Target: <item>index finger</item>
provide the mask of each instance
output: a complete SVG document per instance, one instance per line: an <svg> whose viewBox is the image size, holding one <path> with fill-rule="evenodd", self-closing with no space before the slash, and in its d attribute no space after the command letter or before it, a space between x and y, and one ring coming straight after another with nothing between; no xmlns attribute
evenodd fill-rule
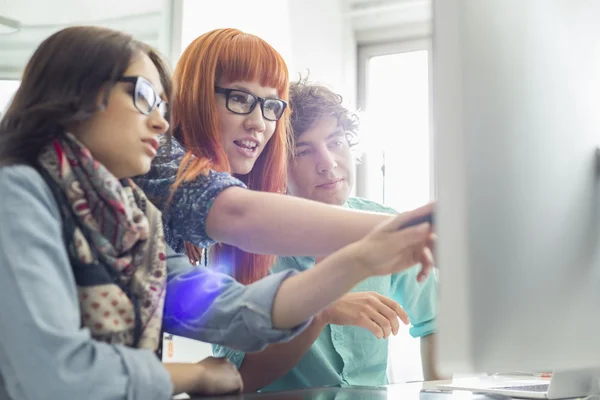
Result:
<svg viewBox="0 0 600 400"><path fill-rule="evenodd" d="M434 215L433 211L423 214L418 214L407 220L400 225L399 230L418 225L424 223L428 223L432 226L434 226Z"/></svg>
<svg viewBox="0 0 600 400"><path fill-rule="evenodd" d="M401 230L427 223L432 227L434 223L434 209L435 203L430 203L426 205L411 211L409 211L399 214L387 224L386 228L393 230Z"/></svg>

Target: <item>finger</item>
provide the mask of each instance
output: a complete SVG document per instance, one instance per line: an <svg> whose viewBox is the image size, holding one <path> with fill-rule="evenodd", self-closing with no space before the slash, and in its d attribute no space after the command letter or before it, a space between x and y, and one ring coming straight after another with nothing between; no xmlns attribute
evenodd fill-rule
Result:
<svg viewBox="0 0 600 400"><path fill-rule="evenodd" d="M432 224L433 222L433 215L435 210L436 202L432 202L430 203L410 211L404 212L398 215L402 221L401 225L408 223L413 220L418 219L425 217L430 217Z"/></svg>
<svg viewBox="0 0 600 400"><path fill-rule="evenodd" d="M427 246L431 251L431 252L434 257L434 262L435 260L436 250L437 238L437 234L432 232L429 237L427 242Z"/></svg>
<svg viewBox="0 0 600 400"><path fill-rule="evenodd" d="M377 267L376 271L378 275L382 275L399 272L415 265L421 262L423 258L422 253L430 234L430 226L427 222L419 225L398 231L390 232L384 232L378 239L381 252L389 252L388 262Z"/></svg>
<svg viewBox="0 0 600 400"><path fill-rule="evenodd" d="M384 337L384 333L382 329L379 324L378 324L368 317L364 316L360 318L358 326L362 327L369 330L370 331L379 339L383 338Z"/></svg>
<svg viewBox="0 0 600 400"><path fill-rule="evenodd" d="M430 239L430 226L427 222L413 227L404 229L396 232L392 239L394 241L397 260L397 268L404 269L419 263L424 259L423 254L423 249L427 247L427 243Z"/></svg>
<svg viewBox="0 0 600 400"><path fill-rule="evenodd" d="M381 302L376 306L376 311L380 313L387 321L390 327L391 333L395 335L398 333L399 329L398 315L396 313L394 309Z"/></svg>
<svg viewBox="0 0 600 400"><path fill-rule="evenodd" d="M425 247L422 252L421 269L417 277L417 282L423 282L427 277L431 271L434 265L433 261L433 257L429 248Z"/></svg>
<svg viewBox="0 0 600 400"><path fill-rule="evenodd" d="M390 322L391 332L393 335L397 335L399 331L399 327L400 327L398 316L395 310L389 307L385 306L384 305L384 309L382 313L388 320Z"/></svg>
<svg viewBox="0 0 600 400"><path fill-rule="evenodd" d="M410 325L410 320L407 313L406 312L399 303L387 297L383 296L382 297L382 302L391 309L392 309L395 314L395 316L399 317L402 322L406 325Z"/></svg>
<svg viewBox="0 0 600 400"><path fill-rule="evenodd" d="M431 222L431 218L432 214L428 214L420 215L420 213L413 213L412 211L407 213L403 213L389 219L381 225L379 229L385 231L403 230L415 226L419 225L421 223L427 223Z"/></svg>
<svg viewBox="0 0 600 400"><path fill-rule="evenodd" d="M389 320L391 328L393 335L397 334L399 330L399 324L398 317L404 322L408 320L408 316L402 307L398 303L391 299L382 295L378 294L378 298L380 302L377 306L377 310Z"/></svg>
<svg viewBox="0 0 600 400"><path fill-rule="evenodd" d="M387 339L392 332L391 320L395 320L397 324L397 321L395 315L390 319L385 315L379 312L375 309L371 309L368 315L371 319L374 322L380 327L383 332L383 337Z"/></svg>
<svg viewBox="0 0 600 400"><path fill-rule="evenodd" d="M431 230L431 225L427 222L418 225L400 230L396 230L393 234L392 238L398 245L396 246L397 250L402 252L404 248L408 248L417 245L421 246L425 246L429 244L430 240Z"/></svg>

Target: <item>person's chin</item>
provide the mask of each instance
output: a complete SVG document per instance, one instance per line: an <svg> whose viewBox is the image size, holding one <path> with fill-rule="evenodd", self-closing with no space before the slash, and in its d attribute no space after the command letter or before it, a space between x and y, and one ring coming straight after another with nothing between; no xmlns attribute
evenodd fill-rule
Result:
<svg viewBox="0 0 600 400"><path fill-rule="evenodd" d="M131 172L128 177L134 177L142 175L144 175L150 171L151 167L152 158L148 157L145 157L145 158L141 160L137 163L136 164L131 166Z"/></svg>
<svg viewBox="0 0 600 400"><path fill-rule="evenodd" d="M254 166L255 162L250 160L244 160L243 162L239 162L231 163L232 173L233 173L237 175L244 175L249 174L252 170Z"/></svg>
<svg viewBox="0 0 600 400"><path fill-rule="evenodd" d="M327 204L339 206L344 204L347 198L345 191L338 191L327 193L319 193L311 198L311 199Z"/></svg>

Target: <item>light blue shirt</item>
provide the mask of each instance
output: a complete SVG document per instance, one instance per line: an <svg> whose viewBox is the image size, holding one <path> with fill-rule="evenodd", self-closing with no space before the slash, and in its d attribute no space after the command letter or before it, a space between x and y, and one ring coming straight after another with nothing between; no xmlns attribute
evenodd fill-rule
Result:
<svg viewBox="0 0 600 400"><path fill-rule="evenodd" d="M31 400L41 399L132 400L169 399L173 388L168 374L155 354L148 350L104 343L92 339L88 328L82 328L76 284L63 239L61 215L50 189L37 171L29 166L0 167L0 399ZM164 309L164 329L170 333L208 342L224 344L245 351L259 351L270 343L289 340L306 327L309 321L292 330L272 329L271 312L274 297L282 281L291 275L288 271L271 276L245 287L227 275L214 272L206 268L191 266L185 256L177 255L169 248L167 252L167 265L169 276Z"/></svg>
<svg viewBox="0 0 600 400"><path fill-rule="evenodd" d="M331 385L379 386L387 383L388 341L384 339L378 339L369 331L360 327L327 325L318 338L295 367L283 377L265 387L260 391L271 391ZM437 310L437 281L434 273L430 274L428 280L419 284L416 279L421 266L416 266L399 274L384 276L371 277L357 285L351 292L372 291L394 299L405 309L411 320L410 333L412 337L422 337L432 333L436 330L435 318ZM315 260L311 257L280 257L271 272L290 270L304 271L314 266ZM396 213L393 209L365 199L349 198L345 206L349 208L361 210L388 213ZM245 353L220 346L213 346L213 353L217 356L226 356L240 368L243 361Z"/></svg>

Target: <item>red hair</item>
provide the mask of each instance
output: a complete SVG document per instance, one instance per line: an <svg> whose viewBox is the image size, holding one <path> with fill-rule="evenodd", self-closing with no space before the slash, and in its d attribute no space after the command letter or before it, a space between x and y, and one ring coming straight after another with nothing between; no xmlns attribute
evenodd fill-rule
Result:
<svg viewBox="0 0 600 400"><path fill-rule="evenodd" d="M275 88L280 98L287 101L289 96L289 78L286 64L281 55L271 46L259 37L233 29L217 29L198 37L186 48L178 62L174 74L174 91L171 111L173 134L187 150L179 168L173 191L184 182L191 181L211 170L231 172L230 162L222 145L214 89L215 83L220 80L227 82L238 81L259 81L261 85ZM276 125L274 133L249 174L238 177L252 190L280 193L284 193L286 178L289 146L286 131L289 123L290 113L289 107ZM226 244L218 244L210 259L217 264L230 263L236 279L246 285L264 277L275 260L275 256L251 254ZM202 250L193 244L186 242L186 253L193 263L201 260Z"/></svg>

